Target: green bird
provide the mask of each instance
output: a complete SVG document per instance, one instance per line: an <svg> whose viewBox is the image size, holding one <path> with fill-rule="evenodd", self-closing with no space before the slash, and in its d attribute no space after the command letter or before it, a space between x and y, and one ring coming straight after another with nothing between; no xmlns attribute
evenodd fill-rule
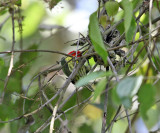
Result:
<svg viewBox="0 0 160 133"><path fill-rule="evenodd" d="M69 77L72 72L74 68L75 62L78 64L78 60L75 60L75 58L69 57L69 56L65 58L63 57L61 60L62 69L65 75ZM75 77L74 78L71 82L74 84L82 77L86 75L87 75L88 71L89 73L89 68L84 65L79 69L79 70ZM72 51L67 54L70 55L74 57L77 57L78 58L82 56L82 52L79 51L75 52L77 51ZM84 86L88 89L88 90L93 91L93 89L91 85L88 84Z"/></svg>
<svg viewBox="0 0 160 133"><path fill-rule="evenodd" d="M78 63L78 60L75 60L75 58L69 57L69 56L65 58L63 57L61 60L62 69L65 75L69 77L72 72L74 68L75 63L79 64ZM75 84L80 78L81 77L85 76L87 74L86 67L83 65L79 70L78 72L72 81L73 84ZM72 51L67 54L70 55L74 57L77 57L78 58L82 56L82 53L79 51L75 52L77 51Z"/></svg>

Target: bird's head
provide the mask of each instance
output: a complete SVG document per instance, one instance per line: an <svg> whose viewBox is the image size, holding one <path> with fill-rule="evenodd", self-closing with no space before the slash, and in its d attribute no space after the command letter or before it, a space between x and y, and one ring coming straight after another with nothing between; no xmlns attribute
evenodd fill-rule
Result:
<svg viewBox="0 0 160 133"><path fill-rule="evenodd" d="M71 56L76 57L77 54L77 57L81 57L82 55L83 54L79 51L72 51L67 54L69 55L73 55Z"/></svg>

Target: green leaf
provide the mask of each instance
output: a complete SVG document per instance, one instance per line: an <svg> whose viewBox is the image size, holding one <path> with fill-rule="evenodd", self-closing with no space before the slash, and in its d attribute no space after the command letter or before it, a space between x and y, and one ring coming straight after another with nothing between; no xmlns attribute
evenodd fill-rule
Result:
<svg viewBox="0 0 160 133"><path fill-rule="evenodd" d="M92 57L87 61L89 61L89 65L92 66L93 66L97 63L95 62L93 57Z"/></svg>
<svg viewBox="0 0 160 133"><path fill-rule="evenodd" d="M133 12L132 3L128 0L122 0L121 4L124 10L124 26L126 30L127 32L129 28L131 23Z"/></svg>
<svg viewBox="0 0 160 133"><path fill-rule="evenodd" d="M119 84L117 86L116 91L119 98L121 102L125 107L126 108L130 108L131 106L132 101L131 100L133 96L137 93L141 85L143 78L144 77L141 76L137 77L129 77L125 78L119 82Z"/></svg>
<svg viewBox="0 0 160 133"><path fill-rule="evenodd" d="M80 87L85 85L91 81L91 80L95 80L95 79L107 76L111 75L111 72L97 71L98 72L94 72L90 73L87 75L81 78L80 77L80 81L79 79L77 83L76 82L76 87Z"/></svg>
<svg viewBox="0 0 160 133"><path fill-rule="evenodd" d="M119 99L117 92L116 91L116 85L115 87L111 89L111 92L113 104L116 104L114 105L119 106L121 103L120 97Z"/></svg>
<svg viewBox="0 0 160 133"><path fill-rule="evenodd" d="M124 9L124 25L125 29L126 41L129 42L130 40L131 37L132 39L133 33L129 36L131 30L134 28L132 28L132 27L134 23L133 16L132 18L133 14L133 9L132 2L131 2L128 0L122 0L121 4L123 9ZM131 29L130 31L130 27Z"/></svg>
<svg viewBox="0 0 160 133"><path fill-rule="evenodd" d="M95 91L93 100L94 99L95 100L102 92L104 90L106 86L107 81L108 80L104 79L100 81L97 85Z"/></svg>
<svg viewBox="0 0 160 133"><path fill-rule="evenodd" d="M114 1L107 1L105 4L105 8L107 12L107 13L109 16L113 16L117 14L119 7L119 6L118 2Z"/></svg>
<svg viewBox="0 0 160 133"><path fill-rule="evenodd" d="M18 6L21 6L21 0L19 0L14 3Z"/></svg>
<svg viewBox="0 0 160 133"><path fill-rule="evenodd" d="M115 107L112 102L108 102L107 109L107 116L108 114L107 119L107 125L109 125L113 119L113 118L115 114L115 110L116 112Z"/></svg>
<svg viewBox="0 0 160 133"><path fill-rule="evenodd" d="M155 101L155 92L156 88L151 84L145 84L142 86L141 87L138 93L138 100L140 104L140 106L139 104L140 112L141 116L145 119L147 119L147 113L148 109L150 109L153 105Z"/></svg>
<svg viewBox="0 0 160 133"><path fill-rule="evenodd" d="M145 119L143 118L144 121L146 126L147 126L148 129L152 129L159 121L159 112L160 110L158 106L156 105L153 106L148 110L146 116L147 114L147 119Z"/></svg>
<svg viewBox="0 0 160 133"><path fill-rule="evenodd" d="M89 27L89 36L96 52L100 55L103 60L106 65L107 63L107 57L108 55L105 48L102 37L100 32L99 25L97 17L97 12L93 12L95 13L91 14L90 18Z"/></svg>
<svg viewBox="0 0 160 133"><path fill-rule="evenodd" d="M126 41L128 42L132 41L134 35L136 30L136 22L134 18L132 16L131 24L128 30L129 31L125 33Z"/></svg>
<svg viewBox="0 0 160 133"><path fill-rule="evenodd" d="M143 1L144 0L134 0L132 1L133 7L133 9L140 5Z"/></svg>
<svg viewBox="0 0 160 133"><path fill-rule="evenodd" d="M0 8L0 16L5 14L8 10L6 8L2 8L1 10Z"/></svg>
<svg viewBox="0 0 160 133"><path fill-rule="evenodd" d="M42 4L37 3L39 2L35 2L33 3L25 10L23 14L25 17L24 21L23 22L23 36L24 38L32 35L38 28L38 27L42 20L44 15L45 15L45 10ZM19 32L18 30L20 29L17 28L17 32ZM20 33L16 33L18 34Z"/></svg>

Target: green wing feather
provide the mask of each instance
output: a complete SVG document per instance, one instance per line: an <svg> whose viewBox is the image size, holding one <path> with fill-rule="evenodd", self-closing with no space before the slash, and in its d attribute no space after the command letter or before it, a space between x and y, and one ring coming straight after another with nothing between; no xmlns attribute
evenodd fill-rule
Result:
<svg viewBox="0 0 160 133"><path fill-rule="evenodd" d="M64 56L61 60L62 69L66 76L70 76L70 75L73 70L75 61L72 61L74 60L70 57L64 58ZM79 70L77 74L73 80L72 83L73 83L77 82L80 78L81 77L85 76L86 74L86 70L85 66L82 66ZM75 62L78 64L78 61Z"/></svg>
<svg viewBox="0 0 160 133"><path fill-rule="evenodd" d="M69 69L68 64L64 57L61 59L61 63L62 69L66 76L68 76L72 73L71 72Z"/></svg>

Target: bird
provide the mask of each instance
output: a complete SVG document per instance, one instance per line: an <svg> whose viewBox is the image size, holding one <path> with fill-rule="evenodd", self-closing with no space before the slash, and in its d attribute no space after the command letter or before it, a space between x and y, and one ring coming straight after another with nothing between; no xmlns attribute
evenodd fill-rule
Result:
<svg viewBox="0 0 160 133"><path fill-rule="evenodd" d="M76 59L76 57L78 58L82 56L82 52L80 51L72 51L67 54L73 56L71 57L69 56L65 58L66 57L62 57L61 62L62 69L65 75L69 77L72 72L74 68L75 62L77 65L79 61L74 59ZM81 77L85 76L87 74L86 67L83 65L79 70L78 72L72 81L73 84L75 84L80 78Z"/></svg>

